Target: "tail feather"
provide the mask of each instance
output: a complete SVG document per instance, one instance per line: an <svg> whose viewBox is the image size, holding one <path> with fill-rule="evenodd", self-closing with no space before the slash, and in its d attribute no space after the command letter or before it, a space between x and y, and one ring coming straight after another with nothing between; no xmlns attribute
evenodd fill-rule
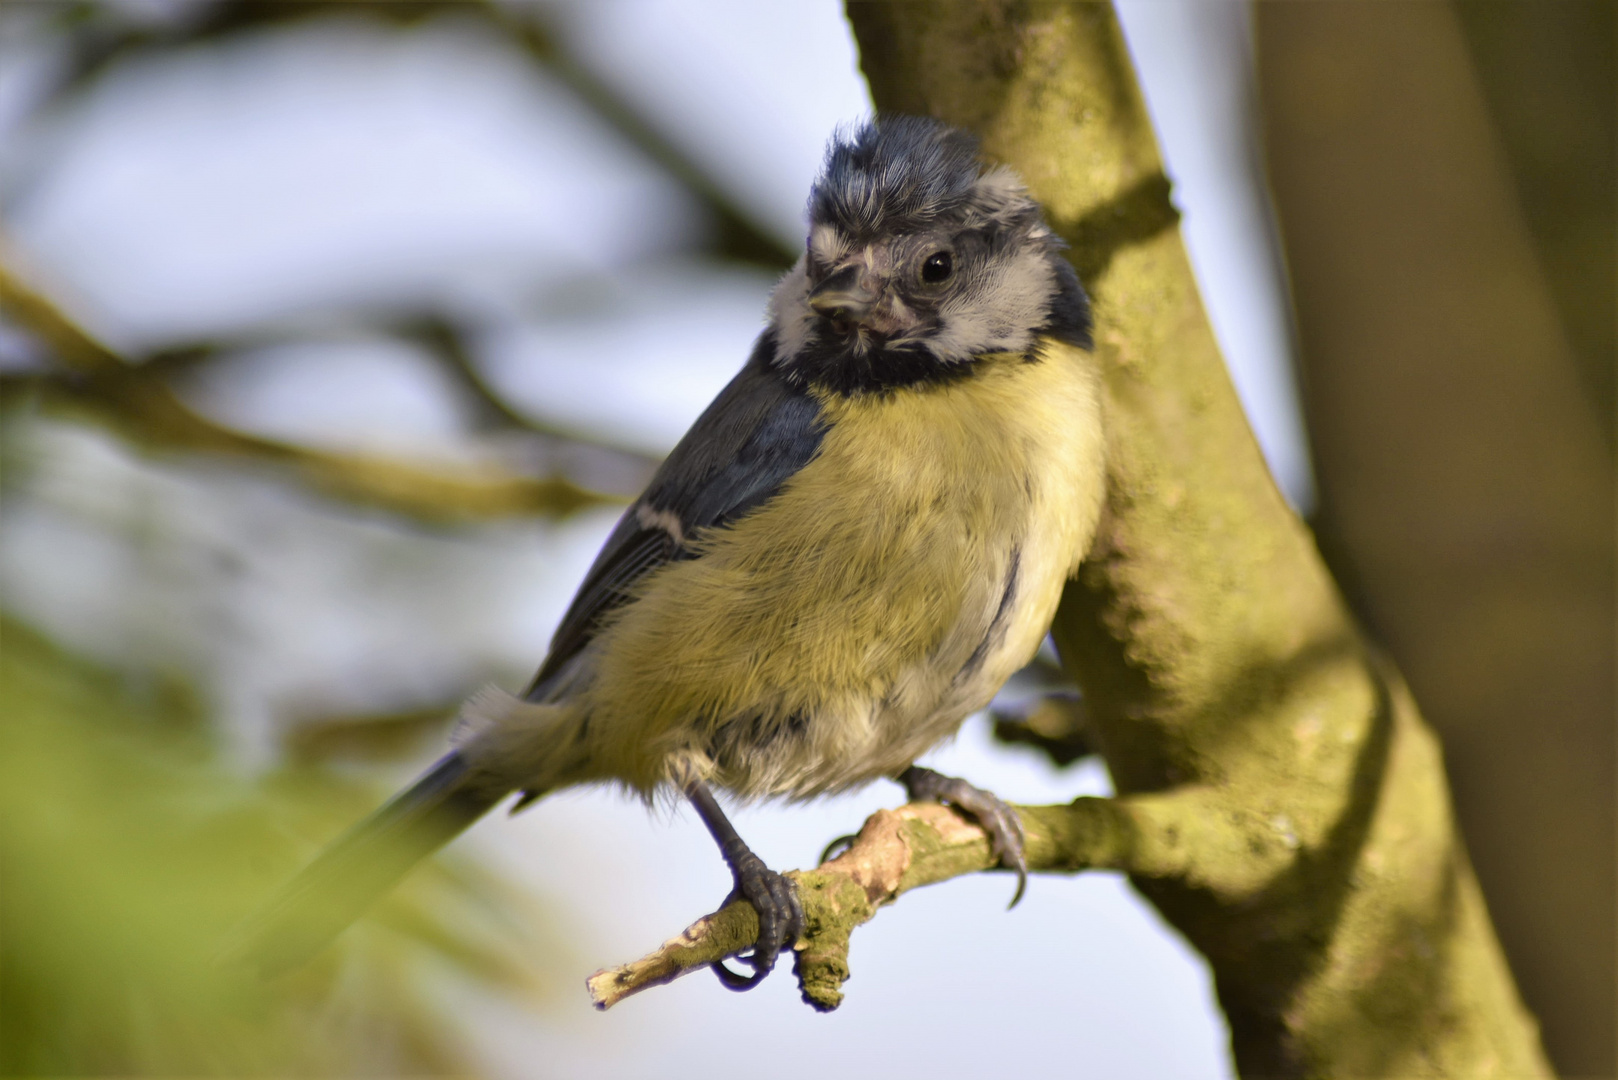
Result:
<svg viewBox="0 0 1618 1080"><path fill-rule="evenodd" d="M252 967L267 977L297 966L324 947L420 861L458 835L489 810L507 793L471 767L461 753L452 751L413 784L327 847L265 906L238 929L224 951L224 962Z"/></svg>

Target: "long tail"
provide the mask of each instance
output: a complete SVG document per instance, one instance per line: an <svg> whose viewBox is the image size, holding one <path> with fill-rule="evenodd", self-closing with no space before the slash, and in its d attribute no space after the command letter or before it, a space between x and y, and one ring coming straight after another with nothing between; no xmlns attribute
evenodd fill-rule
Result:
<svg viewBox="0 0 1618 1080"><path fill-rule="evenodd" d="M223 962L253 967L266 977L300 965L327 944L420 861L454 838L499 802L506 795L458 751L446 755L413 784L327 847L270 901L235 932L223 952Z"/></svg>

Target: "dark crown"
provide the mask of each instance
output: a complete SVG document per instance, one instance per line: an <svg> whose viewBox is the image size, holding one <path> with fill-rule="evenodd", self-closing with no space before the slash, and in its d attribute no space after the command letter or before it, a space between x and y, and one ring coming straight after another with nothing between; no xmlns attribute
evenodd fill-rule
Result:
<svg viewBox="0 0 1618 1080"><path fill-rule="evenodd" d="M835 136L828 150L824 171L811 190L809 208L812 223L833 224L854 237L919 229L967 204L981 172L977 141L971 134L928 118L887 115Z"/></svg>

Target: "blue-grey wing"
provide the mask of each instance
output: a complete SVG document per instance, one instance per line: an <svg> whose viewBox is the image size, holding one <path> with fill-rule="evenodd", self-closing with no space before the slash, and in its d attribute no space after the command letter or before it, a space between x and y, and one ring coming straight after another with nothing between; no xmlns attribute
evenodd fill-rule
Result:
<svg viewBox="0 0 1618 1080"><path fill-rule="evenodd" d="M550 651L528 691L529 698L542 694L546 682L589 643L606 615L632 599L636 584L661 566L691 556L690 541L701 532L732 522L769 499L817 453L825 429L817 402L803 390L788 383L769 363L774 351L773 335L767 331L758 341L747 364L708 407L659 468L643 494L625 512L586 575L552 641Z"/></svg>

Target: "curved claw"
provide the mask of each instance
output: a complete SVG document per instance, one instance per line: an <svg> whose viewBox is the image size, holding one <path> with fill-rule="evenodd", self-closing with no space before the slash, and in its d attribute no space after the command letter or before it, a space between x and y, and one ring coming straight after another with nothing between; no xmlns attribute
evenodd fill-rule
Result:
<svg viewBox="0 0 1618 1080"><path fill-rule="evenodd" d="M1026 862L1017 864L1014 868L1018 881L1013 897L1009 903L1007 910L1014 909L1025 895L1027 882L1027 875Z"/></svg>
<svg viewBox="0 0 1618 1080"><path fill-rule="evenodd" d="M817 865L822 865L834 858L834 852L840 855L852 847L857 838L856 834L846 834L835 838L826 845L820 855Z"/></svg>
<svg viewBox="0 0 1618 1080"><path fill-rule="evenodd" d="M717 843L734 875L735 886L726 904L740 897L748 900L757 912L759 931L752 952L741 959L755 970L750 977L728 969L720 962L711 965L720 981L731 990L747 990L758 984L773 968L783 946L794 945L803 932L805 919L794 881L769 869L744 843L726 817L706 784L691 778L685 785L685 792Z"/></svg>
<svg viewBox="0 0 1618 1080"><path fill-rule="evenodd" d="M804 925L803 910L794 881L766 867L751 851L737 860L735 871L736 886L727 902L739 897L748 900L758 913L759 934L752 953L740 959L754 969L752 975L743 975L729 969L720 962L711 965L716 975L729 990L744 991L756 986L772 970L783 947L790 948L802 933Z"/></svg>
<svg viewBox="0 0 1618 1080"><path fill-rule="evenodd" d="M721 961L717 961L709 965L725 988L738 992L742 992L752 989L767 976L769 970L757 971L750 975L746 975L732 971Z"/></svg>
<svg viewBox="0 0 1618 1080"><path fill-rule="evenodd" d="M910 766L897 779L904 785L911 800L929 799L947 803L975 818L989 836L992 851L1003 866L1016 872L1018 883L1008 909L1016 907L1025 894L1028 874L1025 847L1025 839L1020 819L1010 806L993 794L959 779L946 776L925 768Z"/></svg>

